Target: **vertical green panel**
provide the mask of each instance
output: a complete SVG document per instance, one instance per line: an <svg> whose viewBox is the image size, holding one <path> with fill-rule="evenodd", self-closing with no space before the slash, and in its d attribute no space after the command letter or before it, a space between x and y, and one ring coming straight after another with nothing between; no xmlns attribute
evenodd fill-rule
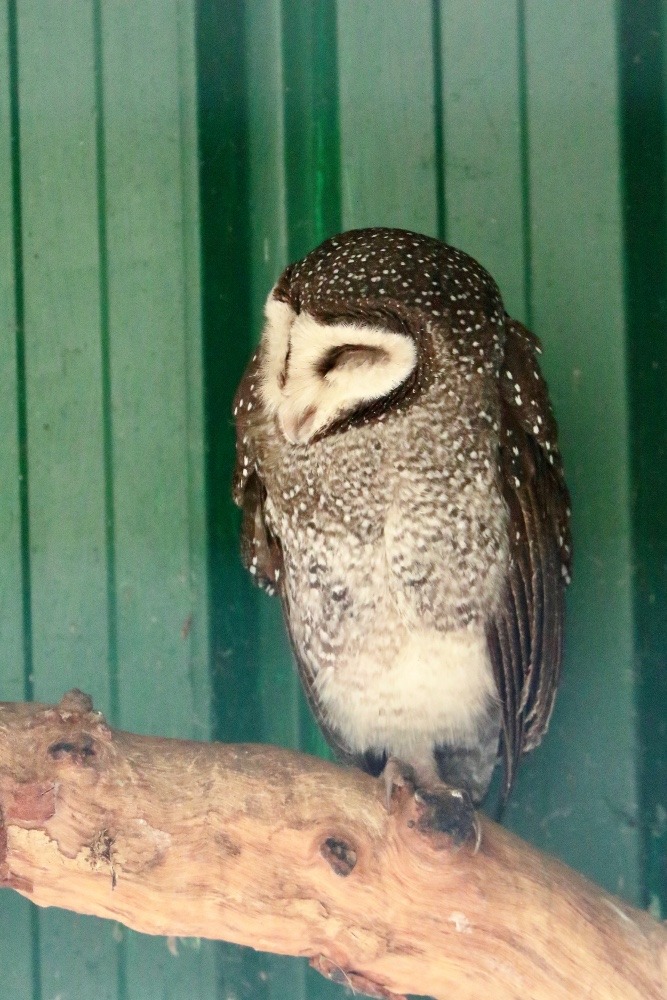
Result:
<svg viewBox="0 0 667 1000"><path fill-rule="evenodd" d="M5 996L18 1000L39 1000L38 991L33 989L33 952L31 938L31 928L34 923L34 915L31 911L32 903L5 888L0 895L0 960L3 970L3 990Z"/></svg>
<svg viewBox="0 0 667 1000"><path fill-rule="evenodd" d="M181 4L104 5L104 24L98 4L81 0L43 9L39 4L21 3L17 23L17 119L20 123L20 201L15 207L13 229L0 227L0 237L20 246L24 283L25 365L30 550L32 639L35 695L50 701L74 683L91 692L98 706L138 729L204 736L210 732L206 601L194 43L194 11ZM27 996L34 983L48 996L89 997L152 995L182 997L215 989L214 946L186 944L173 957L165 941L128 936L118 966L118 944L112 924L48 910L34 922L23 902L8 896L0 920L16 922L9 942L15 959L21 946L25 988L13 994ZM16 427L23 373L15 369L18 310L2 327L12 365L3 366L3 403ZM2 602L13 584L15 606L3 621L21 639L21 560L2 581ZM21 433L3 434L2 465L6 483L19 484ZM15 511L0 509L0 539L21 555L20 498ZM2 256L2 280L12 292L11 254ZM31 962L29 925L37 931L38 964ZM126 610L129 587L141 596ZM3 174L3 194L11 189L11 176ZM23 672L19 649L11 668ZM1 503L10 504L13 491L6 489ZM101 54L108 74L98 75ZM2 171L13 162L2 156ZM120 592L108 591L117 578Z"/></svg>
<svg viewBox="0 0 667 1000"><path fill-rule="evenodd" d="M115 575L116 653L119 722L130 730L202 738L210 734L207 647L208 637L203 484L202 378L199 303L197 163L196 156L196 91L194 73L194 6L188 3L140 3L119 1L99 5L104 170L106 279ZM165 939L124 933L124 997L141 1000L215 995L215 947L211 942L185 942L170 950Z"/></svg>
<svg viewBox="0 0 667 1000"><path fill-rule="evenodd" d="M95 97L91 3L73 0L54 6L29 2L19 3L17 24L22 216L30 540L31 604L34 692L40 700L56 700L65 688L77 685L91 692L99 708L108 709L106 586L100 364L95 132ZM117 953L110 924L48 910L39 917L40 977L44 996L54 996L66 989L72 997L115 997Z"/></svg>
<svg viewBox="0 0 667 1000"><path fill-rule="evenodd" d="M185 363L179 368L184 385L186 429L183 452L179 460L185 466L187 481L188 558L192 605L188 636L187 671L193 704L198 722L191 727L191 735L210 739L212 729L207 564L206 499L203 345L201 287L201 250L197 104L196 3L185 4L178 1L171 8L177 31L178 84L172 91L172 98L179 106L179 148L181 211L182 268L178 276L182 284L182 335L184 342Z"/></svg>
<svg viewBox="0 0 667 1000"><path fill-rule="evenodd" d="M508 3L487 5L471 4L465 0L443 0L441 18L442 78L446 236L449 243L465 249L488 269L499 285L508 311L518 318L525 318L525 306L520 78L517 7Z"/></svg>
<svg viewBox="0 0 667 1000"><path fill-rule="evenodd" d="M438 228L438 181L433 170L438 154L435 123L436 83L433 62L433 25L431 4L423 1L407 3L402 0L338 0L338 33L342 214L343 228L378 225L397 226L430 233Z"/></svg>
<svg viewBox="0 0 667 1000"><path fill-rule="evenodd" d="M104 536L102 420L101 415L95 132L95 102L91 2L72 0L57 7L28 2L19 5L18 32L27 415L34 668L36 696L48 702L58 698L64 687L78 685L91 693L100 709L108 708L105 561Z"/></svg>
<svg viewBox="0 0 667 1000"><path fill-rule="evenodd" d="M283 56L283 3L278 0L247 3L245 22L247 60L248 136L249 166L248 170L249 240L251 255L248 345L258 339L262 327L264 302L272 286L290 258L285 161L285 106ZM299 746L301 706L301 692L284 628L279 600L257 593L254 599L257 606L257 661L252 668L257 671L261 709L261 739L275 744L293 747ZM306 209L303 216L309 220L313 214Z"/></svg>
<svg viewBox="0 0 667 1000"><path fill-rule="evenodd" d="M605 0L580 4L574 1L557 6L527 2L525 27L532 261L532 323L546 345L544 363L559 421L568 479L572 494L576 568L570 595L564 678L548 738L520 773L516 798L508 816L516 829L614 891L636 900L639 896L636 761L637 746L633 671L626 367L624 336L621 205L620 200L615 9Z"/></svg>
<svg viewBox="0 0 667 1000"><path fill-rule="evenodd" d="M282 30L284 119L284 152L289 256L293 260L301 257L324 239L340 230L338 98L336 73L337 65L336 4L328 0L315 0L309 4L300 4L290 0L282 0Z"/></svg>
<svg viewBox="0 0 667 1000"><path fill-rule="evenodd" d="M667 916L667 334L667 33L667 6L660 0L627 1L621 4L619 40L622 60L622 125L626 243L625 262L631 445L633 544L636 566L634 581L635 649L639 692L641 813L644 869L644 900L657 915Z"/></svg>
<svg viewBox="0 0 667 1000"><path fill-rule="evenodd" d="M19 443L19 365L17 356L21 347L22 291L20 279L20 157L18 127L18 96L15 9L3 4L0 8L0 196L4 203L0 213L0 481L0 620L0 700L20 700L25 696L23 615L22 526ZM8 996L23 1000L33 998L33 946L31 930L35 920L29 902L5 889L0 895L0 967L3 971L3 988Z"/></svg>
<svg viewBox="0 0 667 1000"><path fill-rule="evenodd" d="M19 355L23 330L19 328L22 310L20 279L14 259L15 248L20 251L20 206L14 202L15 187L21 182L18 137L12 134L17 129L16 108L12 109L12 97L16 98L16 66L10 67L10 61L16 54L10 41L10 23L7 6L0 7L0 189L4 203L0 215L0 373L0 539L0 648L3 652L0 668L0 696L3 700L20 699L24 697L23 610L21 541L22 537L21 512L19 418Z"/></svg>
<svg viewBox="0 0 667 1000"><path fill-rule="evenodd" d="M285 167L285 145L282 0L247 0L244 19L247 66L247 123L249 227L248 242L252 267L250 295L251 315L248 342L258 339L262 324L264 303L269 291L289 259Z"/></svg>
<svg viewBox="0 0 667 1000"><path fill-rule="evenodd" d="M200 12L200 83L205 260L221 264L205 286L209 416L213 438L209 461L209 481L212 491L213 586L222 588L213 598L214 646L219 644L216 683L220 691L221 735L231 739L237 727L242 736L325 752L325 747L305 707L282 622L279 602L253 590L246 573L240 570L238 531L226 532L238 522L228 500L234 439L230 419L233 391L261 330L263 306L267 295L286 263L338 228L337 170L332 169L337 153L336 88L333 6L328 3L306 8L288 3L254 1L234 13L229 7L224 18L214 5L202 5ZM245 635L227 616L241 601L252 614L252 636ZM218 572L218 539L224 537L225 563ZM232 190L236 192L221 204L220 189ZM231 718L230 703L242 702ZM239 642L252 643L242 655Z"/></svg>
<svg viewBox="0 0 667 1000"><path fill-rule="evenodd" d="M193 11L190 4L117 2L101 5L109 344L114 526L117 593L117 646L120 711L123 725L134 730L189 736L209 733L206 652L206 602L202 483L201 348L199 329L199 287L196 242L199 209L193 192L196 181Z"/></svg>
<svg viewBox="0 0 667 1000"><path fill-rule="evenodd" d="M216 946L214 942L197 938L169 939L162 937L150 937L119 927L118 932L122 937L125 960L122 984L118 991L118 1000L210 1000L218 996L215 962Z"/></svg>
<svg viewBox="0 0 667 1000"><path fill-rule="evenodd" d="M240 563L238 534L239 515L231 500L231 478L234 459L234 436L232 424L232 400L252 345L249 290L248 153L247 147L244 6L243 0L231 0L223 6L213 2L197 4L198 87L204 354L207 452L206 456L210 643L215 737L229 741L261 740L261 708L257 696L256 591Z"/></svg>

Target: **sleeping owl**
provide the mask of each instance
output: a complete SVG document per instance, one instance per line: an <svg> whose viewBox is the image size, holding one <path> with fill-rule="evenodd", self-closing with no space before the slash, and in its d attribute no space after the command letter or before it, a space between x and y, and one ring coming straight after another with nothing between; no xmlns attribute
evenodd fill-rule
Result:
<svg viewBox="0 0 667 1000"><path fill-rule="evenodd" d="M233 406L238 439L233 498L242 509L242 560L260 585L279 594L303 687L323 733L338 755L375 775L399 765L420 789L445 784L470 806L483 800L498 759L504 763L504 794L509 793L521 754L538 745L547 727L560 674L564 593L570 570L569 504L552 410L537 359L541 349L535 336L506 314L496 283L473 258L435 239L402 230L377 228L350 231L334 237L285 270L267 299L262 340L240 383Z"/></svg>

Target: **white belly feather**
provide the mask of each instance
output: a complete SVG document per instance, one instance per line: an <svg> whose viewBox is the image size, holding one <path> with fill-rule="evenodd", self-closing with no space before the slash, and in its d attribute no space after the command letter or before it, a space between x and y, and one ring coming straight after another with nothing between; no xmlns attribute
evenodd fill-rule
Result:
<svg viewBox="0 0 667 1000"><path fill-rule="evenodd" d="M403 626L402 640L396 647L396 621L389 629L385 620L386 634L392 633L393 656L388 648L382 649L381 635L375 634L357 656L339 659L334 668L321 670L317 677L318 690L329 721L354 752L378 747L418 768L422 772L434 769L432 751L435 744L462 746L475 743L478 722L497 695L485 635L469 631L443 633L433 630L409 631Z"/></svg>

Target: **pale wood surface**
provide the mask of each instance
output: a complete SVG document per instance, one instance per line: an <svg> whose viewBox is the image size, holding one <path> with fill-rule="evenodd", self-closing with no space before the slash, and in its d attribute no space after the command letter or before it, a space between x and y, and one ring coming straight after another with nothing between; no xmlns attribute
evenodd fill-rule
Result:
<svg viewBox="0 0 667 1000"><path fill-rule="evenodd" d="M71 691L57 707L0 703L0 882L41 904L112 918L145 933L223 939L278 953L309 956L319 970L356 988L385 996L418 993L437 997L551 1000L570 998L655 1000L667 998L667 930L652 918L608 894L486 819L480 851L452 850L447 839L428 828L428 817L407 789L398 789L389 812L383 783L314 758L265 746L208 744L138 736L111 730L82 694Z"/></svg>

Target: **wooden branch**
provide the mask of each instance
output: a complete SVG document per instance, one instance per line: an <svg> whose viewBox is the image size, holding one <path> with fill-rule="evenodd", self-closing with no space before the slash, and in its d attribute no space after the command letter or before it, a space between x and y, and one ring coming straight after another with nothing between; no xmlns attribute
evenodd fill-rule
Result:
<svg viewBox="0 0 667 1000"><path fill-rule="evenodd" d="M667 930L649 916L612 897L495 824L484 819L481 850L453 850L448 840L429 826L427 810L406 789L399 789L388 813L382 784L359 772L342 769L317 759L264 746L207 744L137 736L111 730L86 696L70 691L57 707L0 703L0 881L38 903L111 918L145 933L223 939L278 953L309 956L323 974L380 997L419 992L437 997L552 1000L580 997L621 1000L663 1000L667 995Z"/></svg>

